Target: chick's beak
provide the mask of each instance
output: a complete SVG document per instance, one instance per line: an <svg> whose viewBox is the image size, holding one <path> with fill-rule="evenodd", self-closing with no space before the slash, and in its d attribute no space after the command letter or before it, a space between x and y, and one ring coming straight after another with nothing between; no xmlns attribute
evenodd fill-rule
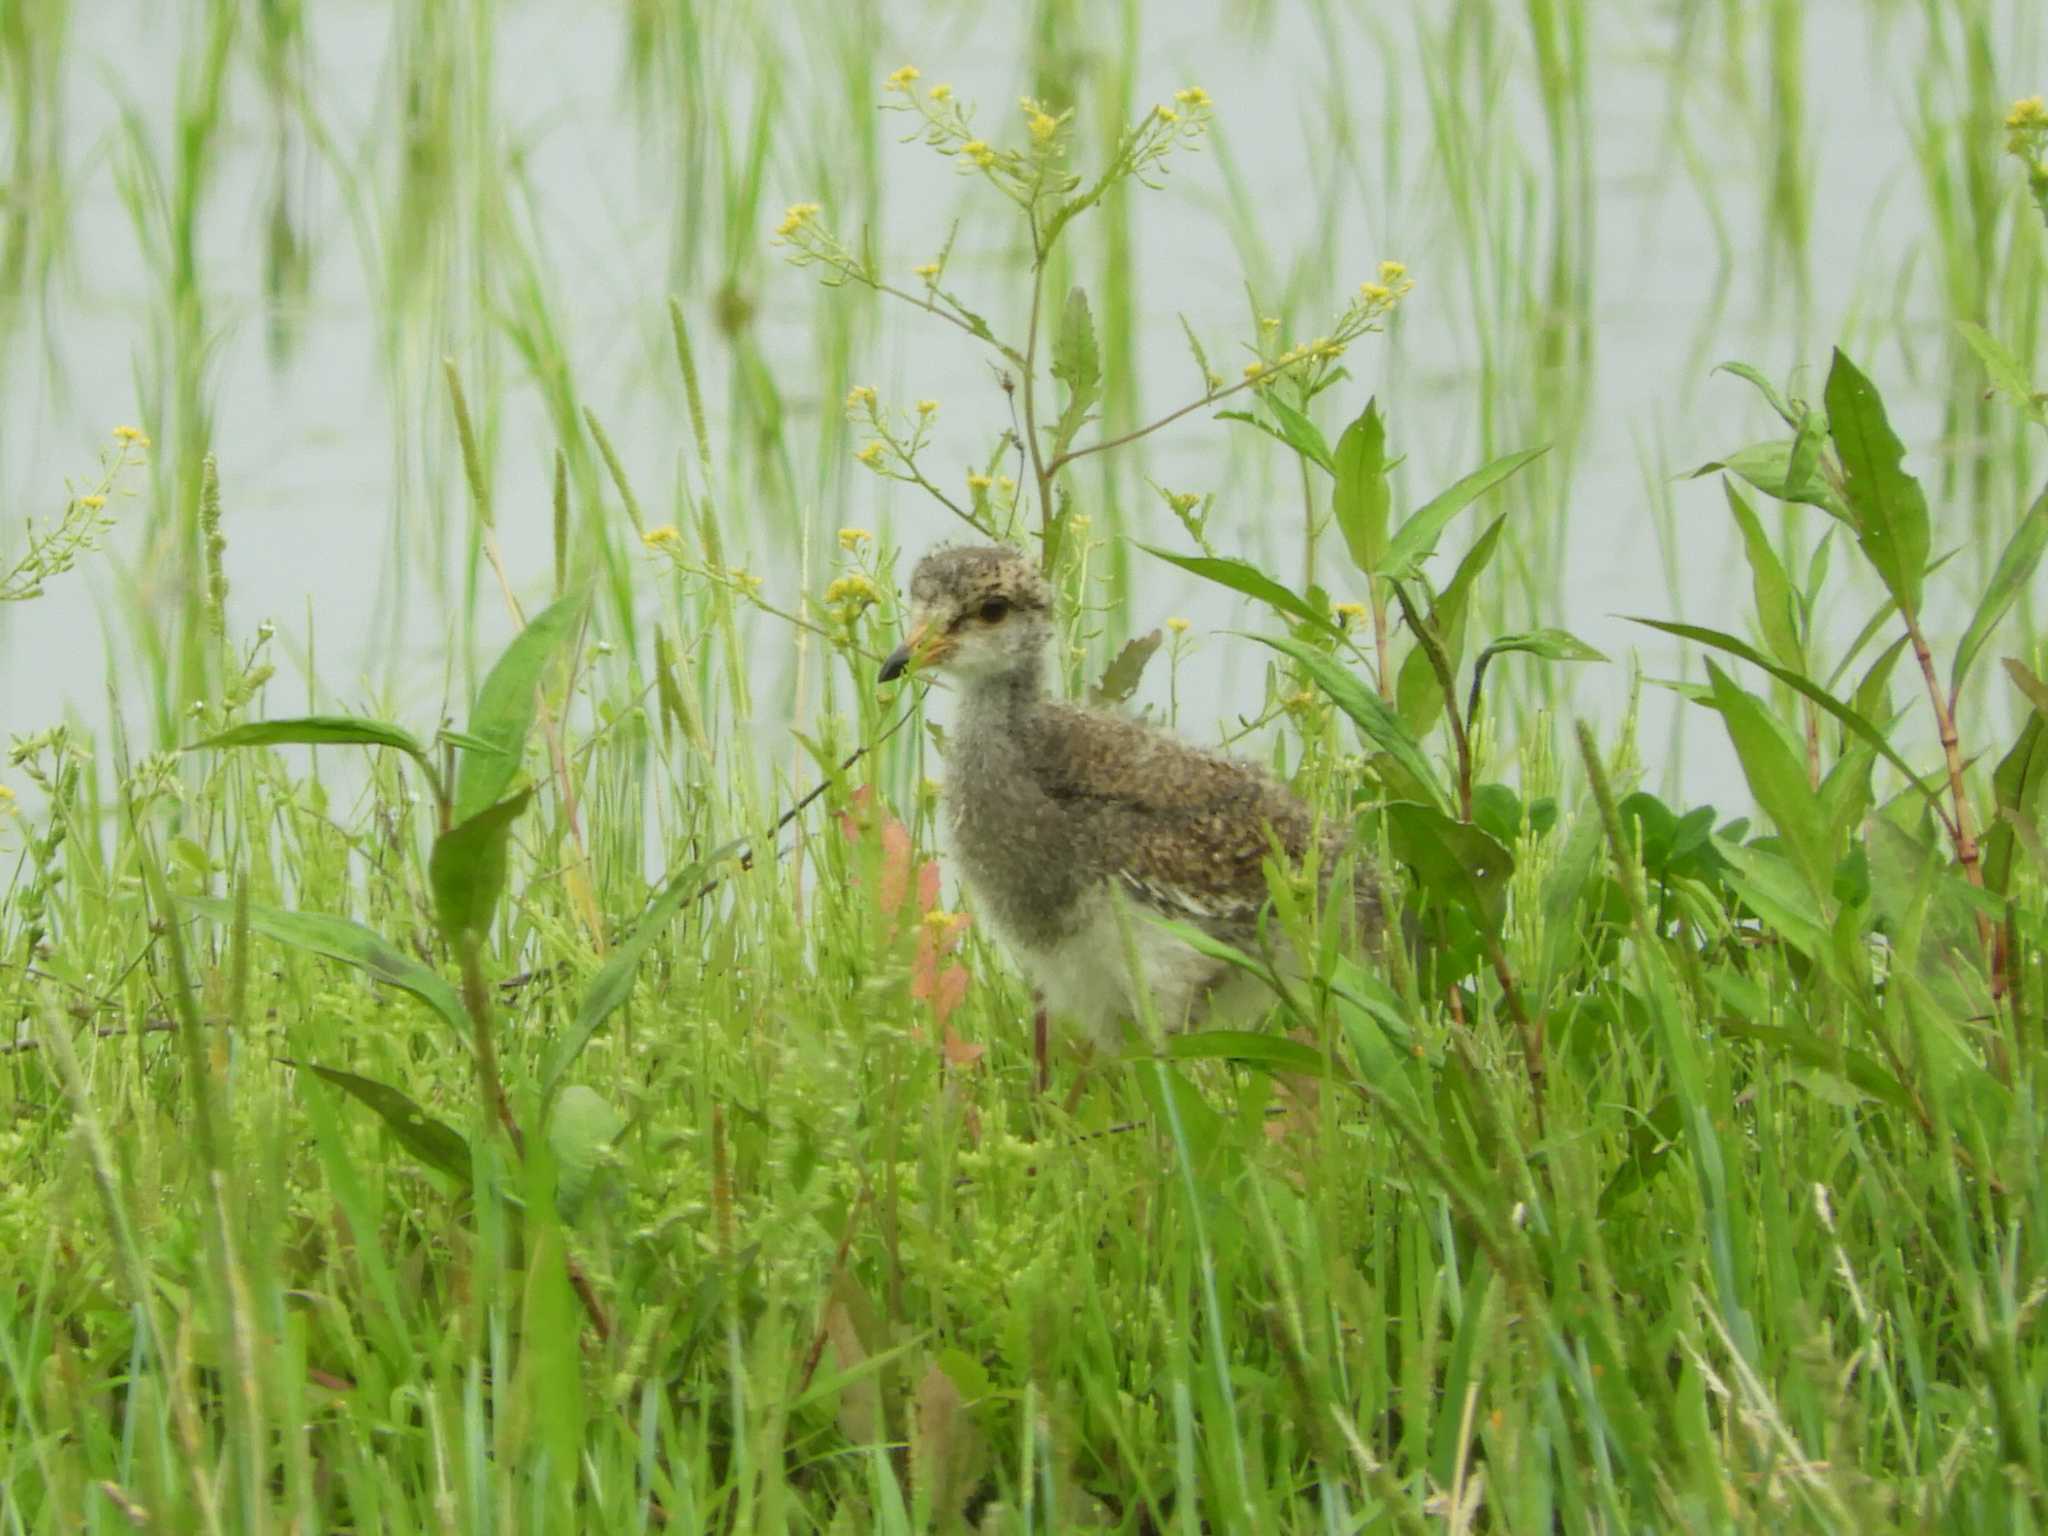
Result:
<svg viewBox="0 0 2048 1536"><path fill-rule="evenodd" d="M885 683L893 681L911 668L928 665L943 651L944 636L927 621L915 623L904 641L886 657L879 671L878 680Z"/></svg>

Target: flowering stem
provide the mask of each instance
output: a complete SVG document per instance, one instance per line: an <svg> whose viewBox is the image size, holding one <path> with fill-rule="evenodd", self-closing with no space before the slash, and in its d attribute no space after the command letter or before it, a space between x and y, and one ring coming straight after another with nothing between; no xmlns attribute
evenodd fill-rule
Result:
<svg viewBox="0 0 2048 1536"><path fill-rule="evenodd" d="M1115 437L1067 450L1054 459L1047 470L1048 475L1055 475L1068 464L1083 457L1121 447L1150 435L1196 411L1270 379L1272 373L1262 373L1199 398L1146 425Z"/></svg>

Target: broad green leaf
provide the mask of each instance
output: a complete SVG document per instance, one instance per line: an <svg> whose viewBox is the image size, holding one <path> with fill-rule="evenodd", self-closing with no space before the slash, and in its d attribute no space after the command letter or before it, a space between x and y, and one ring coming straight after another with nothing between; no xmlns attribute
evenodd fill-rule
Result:
<svg viewBox="0 0 2048 1536"><path fill-rule="evenodd" d="M1993 631L2032 580L2048 542L2048 486L2044 488L2023 517L2004 548L1956 652L1950 679L1951 696L1958 694L1970 668Z"/></svg>
<svg viewBox="0 0 2048 1536"><path fill-rule="evenodd" d="M566 596L536 615L510 643L483 682L465 734L489 745L490 751L465 750L457 773L452 820L460 825L499 803L520 769L525 743L537 713L537 688L553 656L575 634L582 622L585 604L582 593Z"/></svg>
<svg viewBox="0 0 2048 1536"><path fill-rule="evenodd" d="M545 1102L606 1019L630 996L637 967L649 948L665 937L670 923L701 890L710 868L745 845L736 840L713 853L709 858L689 864L672 876L625 940L614 946L583 992L573 1024L547 1060L541 1076L541 1095Z"/></svg>
<svg viewBox="0 0 2048 1536"><path fill-rule="evenodd" d="M1788 739L1785 728L1763 702L1739 687L1711 658L1706 664L1716 703L1755 801L1777 824L1779 834L1816 892L1827 891L1832 879L1832 863L1814 792L1798 747Z"/></svg>
<svg viewBox="0 0 2048 1536"><path fill-rule="evenodd" d="M1368 576L1377 574L1388 550L1390 495L1388 482L1384 423L1374 400L1369 400L1365 410L1343 431L1336 449L1332 511L1355 567Z"/></svg>
<svg viewBox="0 0 2048 1536"><path fill-rule="evenodd" d="M1272 413L1278 426L1278 435L1304 457L1326 471L1335 474L1334 458L1321 431L1307 415L1269 391L1262 395L1263 402Z"/></svg>
<svg viewBox="0 0 2048 1536"><path fill-rule="evenodd" d="M1463 557L1452 577L1432 603L1428 618L1455 676L1463 660L1471 590L1492 559L1502 536L1506 517L1503 513L1491 522ZM1419 740L1433 727L1446 704L1442 686L1425 650L1418 643L1407 653L1396 676L1396 706L1403 724Z"/></svg>
<svg viewBox="0 0 2048 1536"><path fill-rule="evenodd" d="M1912 1099L1893 1074L1874 1058L1808 1031L1757 1023L1731 1012L1716 1017L1716 1028L1732 1038L1751 1040L1807 1066L1840 1076L1857 1090L1898 1110L1911 1111Z"/></svg>
<svg viewBox="0 0 2048 1536"><path fill-rule="evenodd" d="M1363 740L1385 751L1400 767L1431 794L1440 797L1442 793L1426 757L1391 708L1339 661L1290 637L1251 636L1296 660L1325 694L1352 719Z"/></svg>
<svg viewBox="0 0 2048 1536"><path fill-rule="evenodd" d="M2040 712L2030 712L2014 744L1997 765L1993 775L1994 801L2000 815L1986 831L1983 842L1981 867L1986 889L1999 896L2008 894L2015 841L2014 820L2034 821L2044 784L2048 782L2048 722Z"/></svg>
<svg viewBox="0 0 2048 1536"><path fill-rule="evenodd" d="M1729 867L1727 878L1735 892L1762 920L1769 930L1808 958L1827 966L1830 953L1829 931L1809 882L1790 860L1761 848L1755 848L1717 836L1714 845Z"/></svg>
<svg viewBox="0 0 2048 1536"><path fill-rule="evenodd" d="M1325 1064L1320 1051L1287 1036L1255 1031L1206 1029L1167 1037L1164 1054L1172 1060L1221 1059L1243 1062L1272 1071L1282 1071L1308 1076L1325 1076Z"/></svg>
<svg viewBox="0 0 2048 1536"><path fill-rule="evenodd" d="M345 744L392 747L424 761L426 748L400 726L379 720L339 715L313 715L255 722L237 726L188 746L185 750L263 745L320 745Z"/></svg>
<svg viewBox="0 0 2048 1536"><path fill-rule="evenodd" d="M1052 376L1066 387L1067 398L1053 433L1055 455L1064 452L1087 421L1089 413L1101 398L1102 374L1099 350L1089 306L1084 290L1077 286L1068 293L1054 340L1051 368Z"/></svg>
<svg viewBox="0 0 2048 1536"><path fill-rule="evenodd" d="M1257 600L1283 614L1327 632L1332 629L1328 620L1305 599L1246 562L1225 557L1180 555L1141 542L1137 547L1154 556L1198 576Z"/></svg>
<svg viewBox="0 0 2048 1536"><path fill-rule="evenodd" d="M1821 474L1809 474L1793 479L1795 441L1778 440L1755 444L1696 468L1686 478L1697 478L1724 471L1733 474L1776 499L1815 506L1846 522L1848 513L1840 497Z"/></svg>
<svg viewBox="0 0 2048 1536"><path fill-rule="evenodd" d="M441 928L452 940L463 935L480 935L489 926L505 884L508 839L512 823L525 808L533 793L530 787L459 824L436 839L430 855L429 876Z"/></svg>
<svg viewBox="0 0 2048 1536"><path fill-rule="evenodd" d="M547 1141L558 1167L557 1197L565 1217L573 1221L603 1168L612 1144L627 1124L624 1116L600 1094L585 1085L573 1084L563 1090L552 1107L547 1122Z"/></svg>
<svg viewBox="0 0 2048 1536"><path fill-rule="evenodd" d="M1727 372L1748 382L1762 394L1769 405L1790 427L1798 428L1799 419L1775 386L1754 366L1738 361L1719 363L1713 371Z"/></svg>
<svg viewBox="0 0 2048 1536"><path fill-rule="evenodd" d="M1931 788L1889 744L1881 730L1799 672L1779 666L1733 635L1699 626L1629 616L1630 621L1719 649L1756 665L1812 701L1855 734L1871 744L1883 758L1900 771L1916 789L1929 798L1939 798L1939 789Z"/></svg>
<svg viewBox="0 0 2048 1536"><path fill-rule="evenodd" d="M1507 849L1475 825L1454 820L1435 807L1409 802L1391 802L1382 808L1390 848L1395 858L1414 869L1425 893L1464 910L1483 931L1497 935L1505 919L1508 881L1514 870L1514 859Z"/></svg>
<svg viewBox="0 0 2048 1536"><path fill-rule="evenodd" d="M1144 671L1163 641L1162 631L1155 629L1128 642L1105 670L1100 679L1090 692L1091 702L1098 705L1115 705L1124 703L1134 695L1140 685Z"/></svg>
<svg viewBox="0 0 2048 1536"><path fill-rule="evenodd" d="M1859 683L1850 703L1852 710L1866 720L1888 722L1893 718L1889 703L1889 681L1892 670L1909 641L1911 636L1902 634L1874 660Z"/></svg>
<svg viewBox="0 0 2048 1536"><path fill-rule="evenodd" d="M465 1138L447 1124L426 1114L412 1099L395 1087L343 1070L280 1058L283 1064L308 1071L372 1109L406 1149L427 1166L453 1178L466 1189L472 1182L472 1156Z"/></svg>
<svg viewBox="0 0 2048 1536"><path fill-rule="evenodd" d="M1803 671L1806 665L1800 640L1796 600L1785 569L1755 513L1730 478L1721 477L1725 495L1742 536L1752 579L1753 597L1764 642L1782 666Z"/></svg>
<svg viewBox="0 0 2048 1536"><path fill-rule="evenodd" d="M253 905L247 909L250 930L282 943L356 967L377 980L406 991L428 1005L449 1024L465 1051L470 1048L470 1021L456 989L439 974L403 952L369 928L344 918L323 914L300 913ZM234 920L234 904L221 898L187 897L180 904L224 924Z"/></svg>
<svg viewBox="0 0 2048 1536"><path fill-rule="evenodd" d="M1547 451L1547 446L1506 454L1466 476L1420 508L1402 524L1389 543L1381 573L1404 578L1413 573L1415 567L1434 551L1438 539L1450 520L1471 503Z"/></svg>
<svg viewBox="0 0 2048 1536"><path fill-rule="evenodd" d="M1930 530L1926 499L1917 481L1903 470L1904 447L1892 430L1874 385L1837 349L1824 393L1831 433L1845 476L1844 493L1862 550L1907 618L1918 620L1930 548Z"/></svg>

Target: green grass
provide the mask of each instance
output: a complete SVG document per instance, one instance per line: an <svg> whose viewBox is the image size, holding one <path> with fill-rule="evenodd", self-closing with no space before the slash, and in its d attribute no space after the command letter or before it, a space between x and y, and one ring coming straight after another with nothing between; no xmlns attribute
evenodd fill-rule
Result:
<svg viewBox="0 0 2048 1536"><path fill-rule="evenodd" d="M1253 57L1312 39L1311 221L1275 221L1242 104L1185 99L1155 161L1158 7L1032 6L980 118L988 168L946 127L933 207L884 196L918 157L876 11L627 6L616 18L622 120L679 183L644 218L677 290L630 297L627 344L583 330L582 232L562 229L503 94L508 10L484 0L393 13L387 91L355 139L324 89L316 12L220 3L184 12L169 124L124 106L107 169L148 274L135 357L148 482L127 510L133 438L3 561L0 597L68 603L96 544L128 536L111 724L10 722L0 986L0 1531L2038 1531L2046 1522L2047 700L2038 620L2040 367L2048 228L2005 139L2009 59L2048 63L2029 7L1869 5L1868 26L1925 58L1892 100L1908 135L1913 235L1841 271L1818 257L1844 126L1821 113L1800 6L1699 2L1619 53L1585 4L1420 7L1402 19L1231 6L1225 41ZM1274 924L1321 958L1261 1031L1038 1050L1028 990L937 869L945 707L874 681L923 532L959 518L1037 542L1068 606L1066 678L1078 691L1164 612L1138 597L1170 574L1238 601L1233 634L1172 631L1135 697L1209 722L1356 829L1402 911L1404 940L1370 961L1340 952L1288 871L1273 871ZM230 170L256 144L267 347L290 359L334 261L361 267L394 418L376 634L345 679L322 671L356 636L238 629L221 571L245 518L214 365L244 311L208 263ZM1660 206L1703 202L1729 270L1684 345L1710 363L1749 308L1762 386L1728 486L1675 481L1698 403L1751 385L1676 374L1617 434L1603 346L1602 94L1614 69L1668 90ZM1696 624L1671 668L1684 734L1628 704L1595 733L1571 718L1587 657L1565 536L1624 514L1575 499L1612 441L1668 586L1613 605ZM1 20L0 323L14 335L73 246L55 72L84 15L45 0ZM1159 343L1150 230L1189 211L1252 292ZM1060 171L1091 177L1124 147L1167 192L1120 175L1069 225ZM1737 578L1716 593L1686 579L1724 515ZM1352 301L1383 255L1417 264L1416 293ZM1712 742L1740 789L1706 807L1689 754ZM1366 252L1340 235L1350 200L1404 238ZM918 410L941 353L982 388ZM911 276L959 217L940 299ZM1019 93L1065 123L1036 151ZM1489 461L1487 489L1430 498Z"/></svg>

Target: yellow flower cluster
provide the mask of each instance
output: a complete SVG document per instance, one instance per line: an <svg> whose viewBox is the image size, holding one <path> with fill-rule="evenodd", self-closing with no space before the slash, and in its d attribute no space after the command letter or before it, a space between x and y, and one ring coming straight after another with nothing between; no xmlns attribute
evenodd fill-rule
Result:
<svg viewBox="0 0 2048 1536"><path fill-rule="evenodd" d="M113 436L123 443L146 449L150 446L150 440L137 428L126 424L113 429Z"/></svg>
<svg viewBox="0 0 2048 1536"><path fill-rule="evenodd" d="M78 501L80 505L90 510L98 510L106 506L106 496L97 494L89 494L78 497Z"/></svg>
<svg viewBox="0 0 2048 1536"><path fill-rule="evenodd" d="M838 531L837 538L841 548L849 553L853 553L862 545L871 541L874 535L868 530L856 527L846 527Z"/></svg>
<svg viewBox="0 0 2048 1536"><path fill-rule="evenodd" d="M790 205L775 232L775 239L788 240L813 222L821 211L820 204L804 202Z"/></svg>
<svg viewBox="0 0 2048 1536"><path fill-rule="evenodd" d="M1048 145L1056 136L1060 120L1046 111L1041 103L1030 97L1020 99L1020 106L1025 118L1029 134L1034 143L1040 146Z"/></svg>
<svg viewBox="0 0 2048 1536"><path fill-rule="evenodd" d="M941 270L940 265L934 261L918 265L913 270L913 275L928 283L935 281Z"/></svg>
<svg viewBox="0 0 2048 1536"><path fill-rule="evenodd" d="M937 400L928 398L919 400L916 407L920 417L928 418L938 410L939 404Z"/></svg>
<svg viewBox="0 0 2048 1536"><path fill-rule="evenodd" d="M931 88L929 95L933 101L942 103L950 100L953 94L953 89L951 85L946 83L940 83Z"/></svg>
<svg viewBox="0 0 2048 1536"><path fill-rule="evenodd" d="M968 141L961 145L958 154L978 168L987 169L993 165L996 157L993 149L984 141L976 139Z"/></svg>
<svg viewBox="0 0 2048 1536"><path fill-rule="evenodd" d="M877 397L875 389L871 386L859 385L850 389L845 402L845 409L850 413L872 410L876 403Z"/></svg>
<svg viewBox="0 0 2048 1536"><path fill-rule="evenodd" d="M665 551L680 547L682 539L678 529L673 525L663 525L646 531L642 535L642 544L650 550Z"/></svg>
<svg viewBox="0 0 2048 1536"><path fill-rule="evenodd" d="M1191 112L1207 111L1212 105L1212 101L1207 92L1198 86L1190 86L1175 92L1174 99L1182 108Z"/></svg>
<svg viewBox="0 0 2048 1536"><path fill-rule="evenodd" d="M1183 617L1171 617L1166 620L1166 626L1173 635L1178 636L1186 634L1191 626L1190 621Z"/></svg>
<svg viewBox="0 0 2048 1536"><path fill-rule="evenodd" d="M1390 309L1414 289L1414 280L1407 275L1405 263L1391 259L1380 262L1377 281L1362 282L1359 291L1360 299L1369 306Z"/></svg>
<svg viewBox="0 0 2048 1536"><path fill-rule="evenodd" d="M871 440L858 449L854 456L858 462L870 469L879 469L886 450L885 444L879 440Z"/></svg>
<svg viewBox="0 0 2048 1536"><path fill-rule="evenodd" d="M826 604L835 606L850 602L862 607L881 601L881 594L871 579L863 573L850 573L831 582L826 589L824 596Z"/></svg>
<svg viewBox="0 0 2048 1536"><path fill-rule="evenodd" d="M967 478L967 483L970 490L976 492L985 491L990 488L992 481L988 475L977 473L970 473Z"/></svg>
<svg viewBox="0 0 2048 1536"><path fill-rule="evenodd" d="M913 65L904 65L890 74L885 83L886 89L898 92L908 93L912 84L920 78L920 71Z"/></svg>
<svg viewBox="0 0 2048 1536"><path fill-rule="evenodd" d="M1343 602L1333 605L1333 612L1340 622L1347 625L1352 623L1363 622L1367 615L1367 610L1363 604L1355 602Z"/></svg>
<svg viewBox="0 0 2048 1536"><path fill-rule="evenodd" d="M2006 151L2032 164L2048 152L2048 102L2039 94L2016 101L2003 122L2008 133Z"/></svg>

